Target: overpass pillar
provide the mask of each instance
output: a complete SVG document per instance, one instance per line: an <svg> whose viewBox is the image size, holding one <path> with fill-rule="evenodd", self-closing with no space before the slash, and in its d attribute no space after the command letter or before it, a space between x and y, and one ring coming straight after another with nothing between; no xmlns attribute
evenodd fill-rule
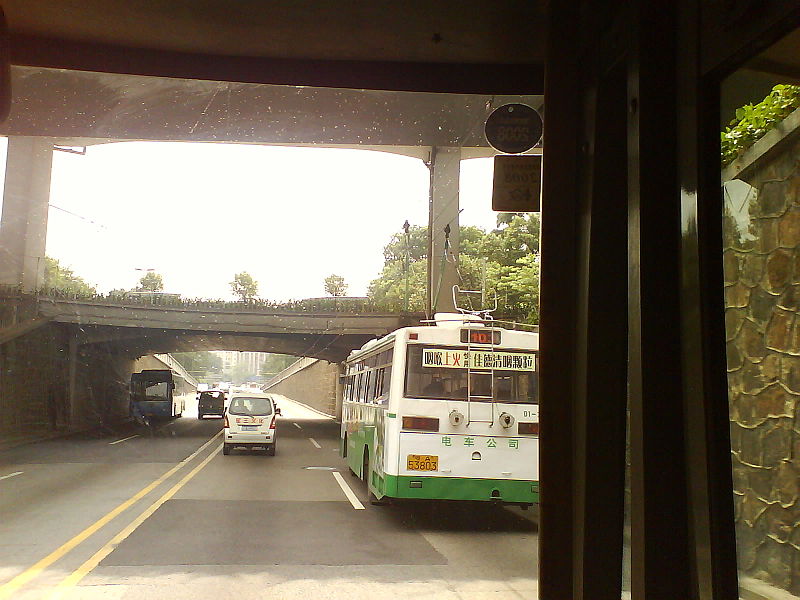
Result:
<svg viewBox="0 0 800 600"><path fill-rule="evenodd" d="M428 313L443 312L454 312L452 293L453 285L459 284L457 269L459 250L459 182L461 149L449 147L432 147L429 165L430 175L429 228L428 278Z"/></svg>
<svg viewBox="0 0 800 600"><path fill-rule="evenodd" d="M48 138L11 136L8 141L5 182L0 230L0 284L19 286L26 292L35 290L43 284L45 264L44 260L45 254L53 147L52 140Z"/></svg>

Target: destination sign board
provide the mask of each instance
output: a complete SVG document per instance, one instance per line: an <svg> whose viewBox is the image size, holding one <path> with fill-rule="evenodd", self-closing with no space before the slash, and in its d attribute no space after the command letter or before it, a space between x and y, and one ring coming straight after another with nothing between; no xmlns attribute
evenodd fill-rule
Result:
<svg viewBox="0 0 800 600"><path fill-rule="evenodd" d="M530 353L512 352L490 352L479 350L462 350L431 348L425 348L422 354L422 367L489 369L517 371L536 371L536 356Z"/></svg>

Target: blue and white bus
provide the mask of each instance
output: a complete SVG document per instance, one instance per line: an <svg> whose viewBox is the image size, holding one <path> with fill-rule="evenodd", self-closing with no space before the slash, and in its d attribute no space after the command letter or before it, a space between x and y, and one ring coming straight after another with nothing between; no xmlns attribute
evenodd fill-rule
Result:
<svg viewBox="0 0 800 600"><path fill-rule="evenodd" d="M146 418L154 417L163 418L180 417L185 407L183 398L174 394L176 385L174 380L172 371L168 369L155 370L145 370L131 375L130 390L131 414Z"/></svg>
<svg viewBox="0 0 800 600"><path fill-rule="evenodd" d="M348 356L343 377L343 411L340 449L353 473L366 480L369 499L374 503L393 498L490 501L526 507L538 502L539 417L538 402L538 333L500 328L497 322L466 314L436 314L433 326L406 327L368 343Z"/></svg>

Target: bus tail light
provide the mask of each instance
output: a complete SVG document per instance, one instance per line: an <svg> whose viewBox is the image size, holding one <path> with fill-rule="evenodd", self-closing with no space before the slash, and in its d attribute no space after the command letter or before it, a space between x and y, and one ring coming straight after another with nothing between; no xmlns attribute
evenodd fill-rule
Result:
<svg viewBox="0 0 800 600"><path fill-rule="evenodd" d="M424 417L404 416L402 420L402 428L405 430L430 431L435 432L439 431L439 418Z"/></svg>
<svg viewBox="0 0 800 600"><path fill-rule="evenodd" d="M520 434L539 435L539 423L525 422L518 422L518 433Z"/></svg>

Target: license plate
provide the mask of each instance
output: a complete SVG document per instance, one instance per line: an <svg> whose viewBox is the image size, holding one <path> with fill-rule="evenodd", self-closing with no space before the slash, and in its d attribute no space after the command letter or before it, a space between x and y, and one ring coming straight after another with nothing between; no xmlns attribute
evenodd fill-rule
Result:
<svg viewBox="0 0 800 600"><path fill-rule="evenodd" d="M438 455L419 455L411 454L407 456L407 470L412 471L438 471Z"/></svg>
<svg viewBox="0 0 800 600"><path fill-rule="evenodd" d="M258 425L241 425L241 429L244 431L254 431L258 429Z"/></svg>

